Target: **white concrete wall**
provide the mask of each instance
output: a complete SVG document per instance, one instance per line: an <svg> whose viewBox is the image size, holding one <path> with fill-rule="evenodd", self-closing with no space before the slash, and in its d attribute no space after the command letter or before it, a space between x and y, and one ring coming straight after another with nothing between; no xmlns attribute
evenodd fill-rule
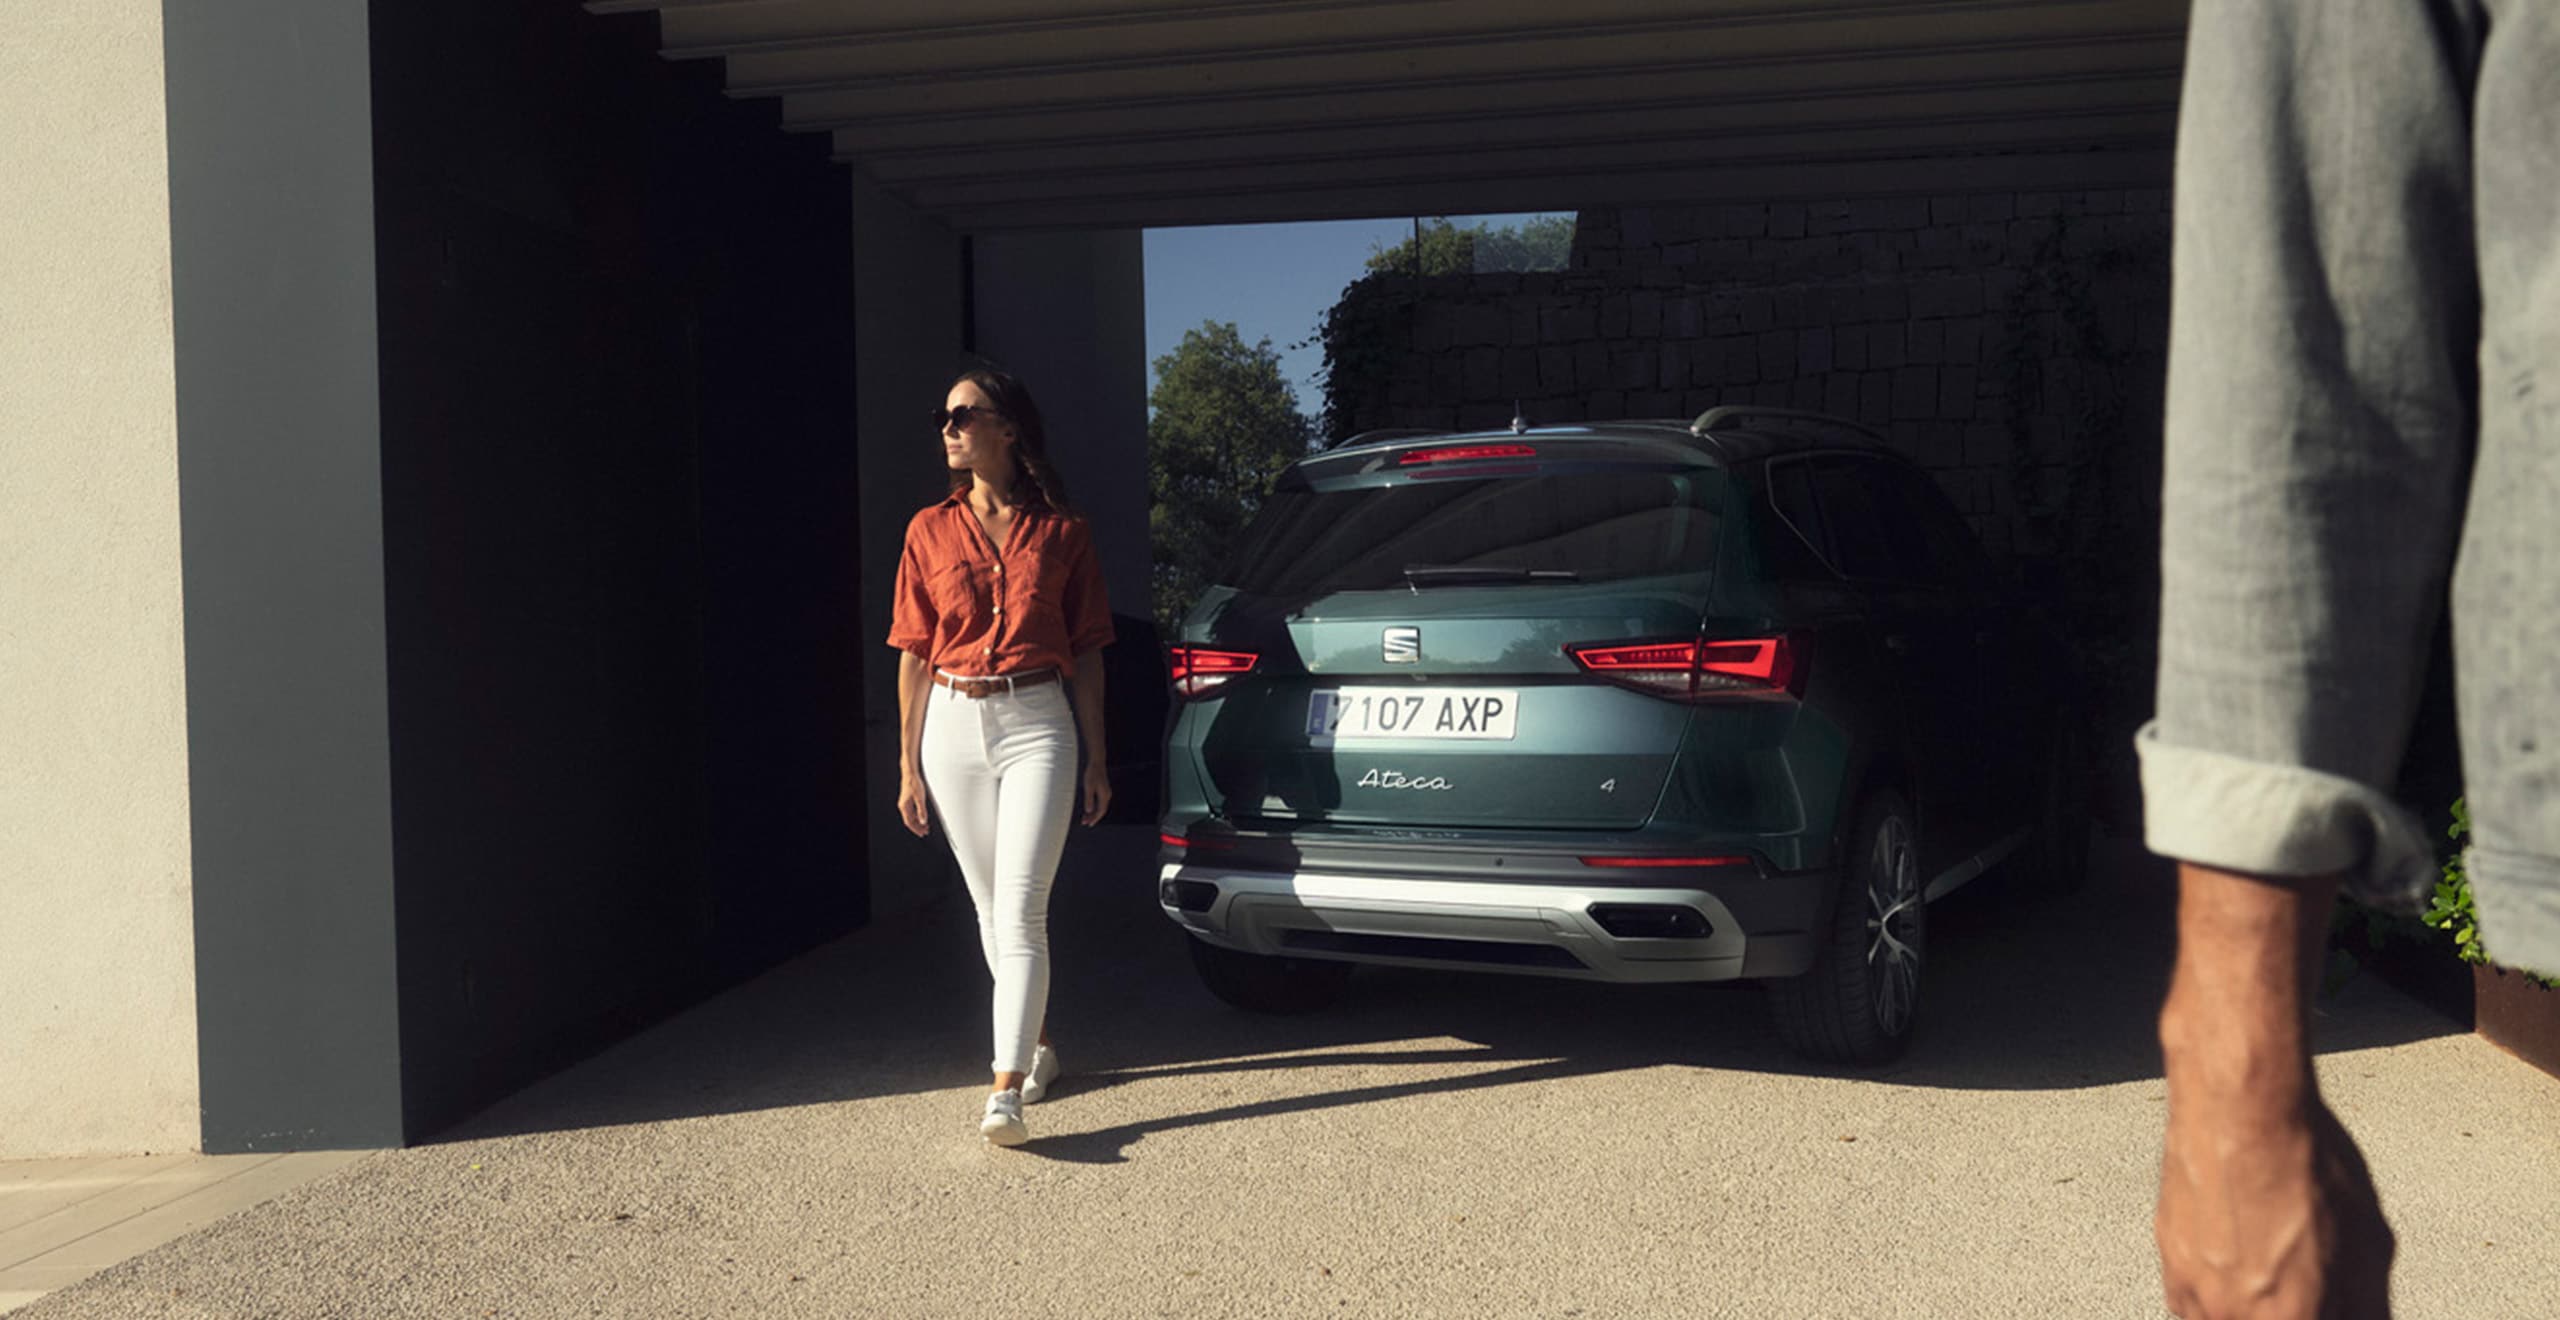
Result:
<svg viewBox="0 0 2560 1320"><path fill-rule="evenodd" d="M160 0L91 0L81 5L0 5L0 288L0 774L0 1158L196 1148L199 1132L167 168Z"/></svg>

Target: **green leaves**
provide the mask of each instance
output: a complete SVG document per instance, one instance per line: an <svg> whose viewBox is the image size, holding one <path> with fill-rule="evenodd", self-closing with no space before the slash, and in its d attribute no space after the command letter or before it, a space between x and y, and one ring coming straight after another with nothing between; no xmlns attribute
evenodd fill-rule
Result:
<svg viewBox="0 0 2560 1320"><path fill-rule="evenodd" d="M2442 877L2434 887L2429 906L2419 919L2426 925L2449 933L2463 962L2494 966L2480 939L2477 913L2462 854L2459 850L2443 866ZM2467 799L2457 799L2452 808L2452 823L2446 834L2458 842L2470 836L2471 827L2467 811ZM2560 990L2560 977L2529 977L2547 988Z"/></svg>
<svg viewBox="0 0 2560 1320"><path fill-rule="evenodd" d="M1440 217L1418 223L1415 236L1389 247L1373 249L1365 264L1369 272L1427 276L1436 275L1564 269L1568 261L1575 227L1575 216L1566 214L1535 217L1517 226L1494 228L1483 225L1459 227Z"/></svg>
<svg viewBox="0 0 2560 1320"><path fill-rule="evenodd" d="M2442 867L2442 877L2434 887L2429 907L2419 918L2426 926L2451 933L2459 958L2468 963L2481 964L2489 961L2478 937L2476 913L2461 854L2458 850ZM2452 807L2453 823L2447 832L2449 838L2460 841L2470 833L2466 800L2458 799Z"/></svg>
<svg viewBox="0 0 2560 1320"><path fill-rule="evenodd" d="M1409 341L1414 312L1413 281L1373 271L1352 281L1321 319L1313 340L1322 344L1325 364L1323 430L1331 439L1343 439L1360 429L1362 409L1386 402L1392 373Z"/></svg>
<svg viewBox="0 0 2560 1320"><path fill-rule="evenodd" d="M1279 355L1267 339L1246 345L1234 323L1209 321L1186 334L1173 352L1156 360L1149 429L1151 580L1154 612L1159 629L1168 634L1226 558L1278 473L1311 448L1313 432L1279 366Z"/></svg>
<svg viewBox="0 0 2560 1320"><path fill-rule="evenodd" d="M1514 227L1457 226L1442 218L1418 222L1414 237L1371 251L1363 271L1322 316L1308 344L1320 344L1324 354L1322 425L1325 434L1338 440L1370 426L1436 424L1408 417L1392 420L1388 401L1399 366L1421 367L1422 357L1410 354L1416 305L1440 296L1424 279L1485 273L1563 270L1568 266L1577 224L1574 213L1535 216ZM1454 406L1432 410L1454 414ZM1445 415L1436 425L1453 424Z"/></svg>

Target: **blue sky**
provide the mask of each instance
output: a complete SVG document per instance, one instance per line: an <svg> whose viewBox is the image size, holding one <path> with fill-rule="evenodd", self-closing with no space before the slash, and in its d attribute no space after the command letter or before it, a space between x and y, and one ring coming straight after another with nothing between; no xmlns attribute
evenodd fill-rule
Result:
<svg viewBox="0 0 2560 1320"><path fill-rule="evenodd" d="M1412 234L1412 219L1394 219L1152 229L1145 231L1146 335L1150 389L1154 380L1153 362L1176 347L1184 333L1208 320L1234 321L1247 344L1266 337L1282 355L1282 371L1296 390L1299 409L1312 416L1321 409L1321 346L1293 347L1312 338L1320 316L1360 272L1373 247L1390 246ZM1531 215L1449 217L1456 225L1516 225Z"/></svg>

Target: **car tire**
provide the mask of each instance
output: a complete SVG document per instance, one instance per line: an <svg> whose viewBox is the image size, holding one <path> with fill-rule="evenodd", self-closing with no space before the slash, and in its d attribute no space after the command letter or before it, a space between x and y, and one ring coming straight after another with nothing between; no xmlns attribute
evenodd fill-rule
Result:
<svg viewBox="0 0 2560 1320"><path fill-rule="evenodd" d="M1904 1052L1916 1021L1925 965L1927 917L1916 825L1899 796L1880 792L1865 800L1857 814L1831 919L1811 969L1799 976L1773 982L1767 987L1775 1026L1782 1040L1795 1051L1824 1063L1872 1065L1890 1061Z"/></svg>
<svg viewBox="0 0 2560 1320"><path fill-rule="evenodd" d="M1337 999L1354 969L1350 963L1293 957L1259 955L1218 947L1195 937L1188 939L1193 965L1202 983L1216 997L1233 1006L1253 1012L1281 1014L1305 1013L1326 1007Z"/></svg>

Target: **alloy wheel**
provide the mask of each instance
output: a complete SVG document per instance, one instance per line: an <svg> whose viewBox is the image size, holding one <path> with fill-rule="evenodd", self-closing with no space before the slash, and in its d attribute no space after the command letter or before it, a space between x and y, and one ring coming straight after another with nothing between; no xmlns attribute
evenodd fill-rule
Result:
<svg viewBox="0 0 2560 1320"><path fill-rule="evenodd" d="M1876 1026L1888 1035L1899 1035L1914 1015L1925 948L1925 914L1916 851L1909 825L1899 814L1886 816L1876 833L1866 872L1869 981Z"/></svg>

